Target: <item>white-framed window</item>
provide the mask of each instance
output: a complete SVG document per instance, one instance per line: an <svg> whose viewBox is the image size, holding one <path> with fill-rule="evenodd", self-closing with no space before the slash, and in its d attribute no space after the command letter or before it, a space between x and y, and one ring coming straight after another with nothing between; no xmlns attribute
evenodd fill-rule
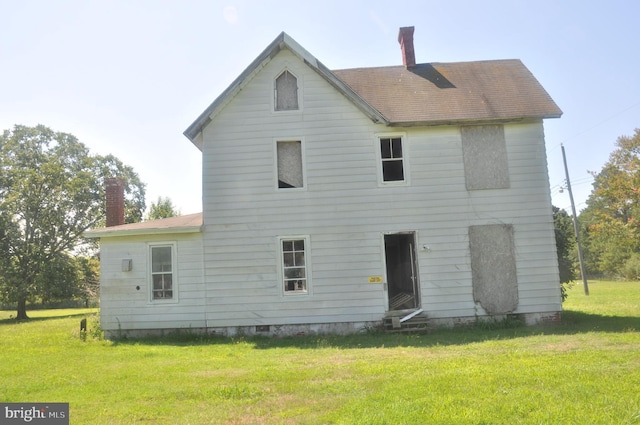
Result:
<svg viewBox="0 0 640 425"><path fill-rule="evenodd" d="M305 176L303 162L303 145L302 140L276 140L276 147L277 188L286 190L291 189L300 189L305 187Z"/></svg>
<svg viewBox="0 0 640 425"><path fill-rule="evenodd" d="M151 290L150 297L151 301L155 302L160 301L177 301L177 279L176 256L176 245L172 242L160 243L149 244L149 264L150 286Z"/></svg>
<svg viewBox="0 0 640 425"><path fill-rule="evenodd" d="M287 69L286 69L276 77L274 83L274 111L294 111L299 109L298 78L291 72Z"/></svg>
<svg viewBox="0 0 640 425"><path fill-rule="evenodd" d="M288 237L278 237L280 265L280 277L284 295L297 294L308 294L310 287L310 277L309 272L310 268L309 253L309 236L292 236Z"/></svg>
<svg viewBox="0 0 640 425"><path fill-rule="evenodd" d="M395 135L379 135L377 139L378 146L377 151L379 162L379 183L382 185L402 185L408 183L408 175L405 136L400 134Z"/></svg>

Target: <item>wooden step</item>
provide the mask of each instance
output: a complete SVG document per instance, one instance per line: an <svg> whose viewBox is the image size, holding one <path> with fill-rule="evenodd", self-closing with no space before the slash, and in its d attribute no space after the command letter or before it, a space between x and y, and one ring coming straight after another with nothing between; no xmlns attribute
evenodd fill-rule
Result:
<svg viewBox="0 0 640 425"><path fill-rule="evenodd" d="M384 330L387 332L428 332L435 328L430 323L428 317L422 315L418 315L402 322L400 321L403 318L399 316L388 317L383 320Z"/></svg>

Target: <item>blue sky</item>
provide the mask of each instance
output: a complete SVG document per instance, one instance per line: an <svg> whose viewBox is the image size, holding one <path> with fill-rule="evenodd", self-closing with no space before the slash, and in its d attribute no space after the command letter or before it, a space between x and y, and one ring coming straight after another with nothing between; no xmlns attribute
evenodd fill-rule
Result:
<svg viewBox="0 0 640 425"><path fill-rule="evenodd" d="M620 135L632 135L635 128L640 128L640 58L638 54L640 2L615 0L600 2L558 0L410 1L252 1L157 0L153 1L0 0L0 131L17 124L34 125L41 123L56 130L74 134L96 154L113 154L135 169L146 184L148 205L159 196L169 196L184 214L201 211L200 153L181 133L282 30L287 33L331 69L402 64L397 35L400 26L415 26L416 59L418 63L520 58L565 112L562 118L545 121L550 184L554 205L570 210L568 192L559 193L565 179L560 146L565 145L577 208L582 209L591 189L592 176L587 171L600 171Z"/></svg>

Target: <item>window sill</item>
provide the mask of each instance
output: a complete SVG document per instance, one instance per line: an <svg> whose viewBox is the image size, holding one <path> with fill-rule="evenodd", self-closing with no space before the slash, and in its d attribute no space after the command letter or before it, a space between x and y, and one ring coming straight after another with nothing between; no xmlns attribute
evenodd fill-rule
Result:
<svg viewBox="0 0 640 425"><path fill-rule="evenodd" d="M180 303L178 299L153 299L148 302L150 303L148 304L155 305L175 304L176 304Z"/></svg>

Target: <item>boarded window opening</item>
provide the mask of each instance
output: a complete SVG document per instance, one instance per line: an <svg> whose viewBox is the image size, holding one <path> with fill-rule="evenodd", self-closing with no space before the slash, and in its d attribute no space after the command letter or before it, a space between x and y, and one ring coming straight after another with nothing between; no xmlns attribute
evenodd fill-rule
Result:
<svg viewBox="0 0 640 425"><path fill-rule="evenodd" d="M277 142L277 156L278 178L278 188L299 188L303 187L304 183L302 161L302 145L300 141L289 141L285 142Z"/></svg>
<svg viewBox="0 0 640 425"><path fill-rule="evenodd" d="M404 181L404 164L403 153L402 138L398 137L392 138L380 138L380 148L382 164L382 174L384 182L397 181Z"/></svg>
<svg viewBox="0 0 640 425"><path fill-rule="evenodd" d="M285 71L277 77L275 81L275 110L277 111L298 110L298 95L297 78L288 71Z"/></svg>
<svg viewBox="0 0 640 425"><path fill-rule="evenodd" d="M469 239L471 259L472 279L474 301L480 304L489 315L512 313L518 307L518 289L514 241L513 236L513 226L504 224L496 225L478 225L469 227Z"/></svg>
<svg viewBox="0 0 640 425"><path fill-rule="evenodd" d="M466 126L461 129L463 156L466 186L467 190L496 189L510 188L507 152L503 125L486 125L484 126Z"/></svg>

